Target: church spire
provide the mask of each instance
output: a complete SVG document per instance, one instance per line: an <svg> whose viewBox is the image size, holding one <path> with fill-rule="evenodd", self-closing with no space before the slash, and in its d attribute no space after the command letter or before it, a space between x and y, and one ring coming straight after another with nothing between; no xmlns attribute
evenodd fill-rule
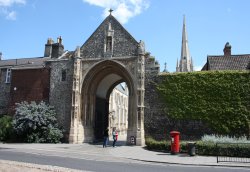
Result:
<svg viewBox="0 0 250 172"><path fill-rule="evenodd" d="M189 72L193 71L191 65L192 67L192 62L189 50L188 43L188 39L186 27L186 18L184 14L183 21L182 38L182 39L181 56L179 66L179 72Z"/></svg>

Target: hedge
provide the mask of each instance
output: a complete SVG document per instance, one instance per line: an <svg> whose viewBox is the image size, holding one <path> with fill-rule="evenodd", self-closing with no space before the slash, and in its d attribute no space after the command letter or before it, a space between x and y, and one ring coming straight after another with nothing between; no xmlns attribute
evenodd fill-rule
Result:
<svg viewBox="0 0 250 172"><path fill-rule="evenodd" d="M165 112L169 117L174 119L201 120L210 126L217 134L238 136L250 134L250 72L246 71L225 71L221 72L215 71L213 72L203 72L181 73L177 73L161 75L162 82L157 84L157 89L161 96L163 101L166 105Z"/></svg>
<svg viewBox="0 0 250 172"><path fill-rule="evenodd" d="M250 145L249 143L245 144L243 143L234 144L226 143L215 145L217 144L209 142L197 141L195 146L196 148L196 154L200 155L215 156L219 155L220 156L239 157L246 157L250 158ZM157 141L151 138L146 138L146 148L149 150L165 152L171 152L171 145L170 141ZM182 141L180 144L180 153L187 153L188 150L187 145L187 141Z"/></svg>

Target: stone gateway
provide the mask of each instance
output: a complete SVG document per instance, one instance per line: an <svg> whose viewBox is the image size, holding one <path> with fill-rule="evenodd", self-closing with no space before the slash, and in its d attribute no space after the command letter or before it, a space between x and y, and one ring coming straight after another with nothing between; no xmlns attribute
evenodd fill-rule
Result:
<svg viewBox="0 0 250 172"><path fill-rule="evenodd" d="M50 94L49 101L56 109L60 119L64 126L69 132L68 138L70 143L75 143L90 142L102 139L104 129L108 127L109 101L110 94L116 85L123 82L126 83L129 91L128 116L128 123L127 138L128 144L131 136L136 137L136 145L145 145L144 132L144 99L145 59L145 50L143 41L138 42L132 37L114 17L110 14L101 24L85 43L81 47L77 47L75 51L71 52L62 52L63 46L60 39L55 47L54 43L49 46L50 41L48 40L47 49L44 53L49 52L48 56L52 58L46 62L46 67L50 69Z"/></svg>

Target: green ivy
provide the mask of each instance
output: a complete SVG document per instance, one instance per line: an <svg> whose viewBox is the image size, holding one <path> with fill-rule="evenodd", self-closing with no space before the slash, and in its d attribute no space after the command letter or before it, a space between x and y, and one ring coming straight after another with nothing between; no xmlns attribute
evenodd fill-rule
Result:
<svg viewBox="0 0 250 172"><path fill-rule="evenodd" d="M250 73L247 71L224 71L222 72L215 71L211 72L178 73L162 75L162 82L157 85L157 89L166 105L166 114L170 117L176 119L188 119L201 120L208 124L218 134L234 135L235 136L245 135L249 136L250 124Z"/></svg>

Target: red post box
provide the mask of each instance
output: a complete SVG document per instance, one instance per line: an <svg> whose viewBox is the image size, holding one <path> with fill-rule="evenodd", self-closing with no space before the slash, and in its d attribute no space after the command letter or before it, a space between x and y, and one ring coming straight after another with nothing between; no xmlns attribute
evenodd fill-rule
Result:
<svg viewBox="0 0 250 172"><path fill-rule="evenodd" d="M180 147L179 138L180 132L176 131L172 131L170 132L171 140L171 154L178 154L180 151Z"/></svg>

